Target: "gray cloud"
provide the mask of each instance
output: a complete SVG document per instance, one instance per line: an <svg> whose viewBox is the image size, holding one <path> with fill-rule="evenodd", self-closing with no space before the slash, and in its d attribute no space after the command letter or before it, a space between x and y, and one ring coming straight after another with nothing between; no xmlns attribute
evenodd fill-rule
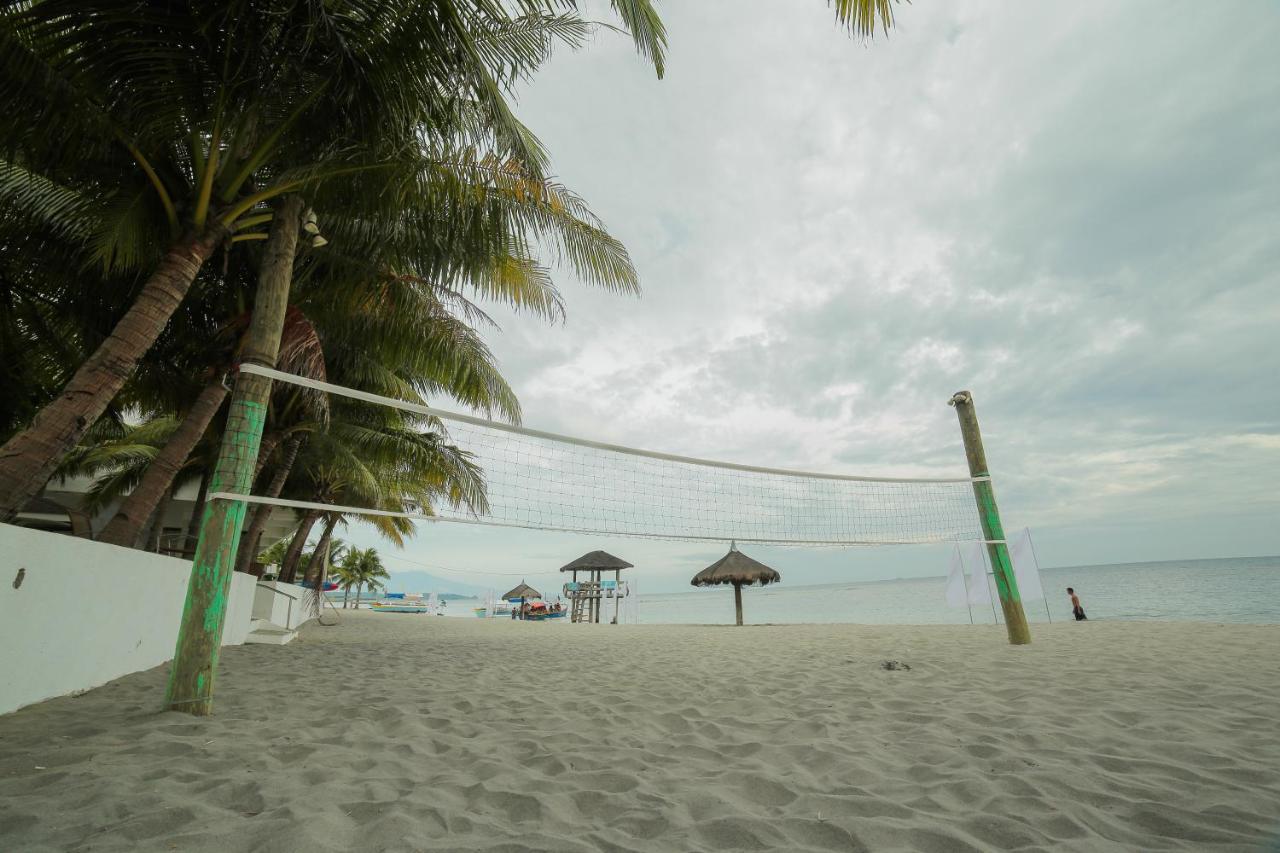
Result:
<svg viewBox="0 0 1280 853"><path fill-rule="evenodd" d="M956 425L944 401L961 386L974 390L1007 522L1036 526L1042 559L1051 564L1280 552L1275 475L1280 469L1280 360L1274 338L1280 315L1280 58L1280 12L1262 3L1000 3L977 1L904 5L891 38L864 45L840 35L823 3L668 3L673 56L667 81L654 81L621 38L602 34L592 50L559 59L524 93L519 112L548 143L563 174L632 250L645 280L639 302L565 285L571 316L558 328L511 316L494 344L521 395L530 425L657 449L773 465L877 474L955 473L964 468ZM941 557L928 549L914 553L782 552L775 557L810 580L942 570ZM439 528L423 539L473 566L515 559L513 549L555 562L540 534L496 537L488 547ZM718 549L640 542L630 552L652 557L672 583Z"/></svg>

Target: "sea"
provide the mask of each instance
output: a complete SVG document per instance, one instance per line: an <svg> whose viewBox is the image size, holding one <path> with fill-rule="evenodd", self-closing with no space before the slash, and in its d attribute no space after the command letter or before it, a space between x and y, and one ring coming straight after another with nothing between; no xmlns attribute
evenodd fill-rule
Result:
<svg viewBox="0 0 1280 853"><path fill-rule="evenodd" d="M1048 601L1024 601L1024 607L1031 622L1067 621L1072 618L1066 587L1074 587L1090 620L1181 620L1236 623L1280 623L1280 556L1130 563L1042 569L1041 577ZM744 589L744 614L749 623L970 624L990 624L1000 620L998 603L957 608L946 606L943 577L935 577L813 585L777 585ZM639 591L638 622L654 624L731 624L734 620L732 588L722 587L658 594L644 593L642 574L635 578ZM471 616L479 601L464 599L449 602L447 612L454 616Z"/></svg>

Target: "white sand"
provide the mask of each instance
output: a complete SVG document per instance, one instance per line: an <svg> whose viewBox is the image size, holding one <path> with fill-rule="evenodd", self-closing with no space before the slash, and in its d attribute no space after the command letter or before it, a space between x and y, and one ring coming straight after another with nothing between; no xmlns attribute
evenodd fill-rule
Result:
<svg viewBox="0 0 1280 853"><path fill-rule="evenodd" d="M290 647L248 647L225 650L214 718L158 713L165 668L130 676L77 698L58 699L0 718L0 848L6 851L673 850L1255 850L1280 829L1280 626L1108 623L1037 626L1034 646L1010 648L999 628L826 626L716 627L535 624L348 612L340 628L311 627ZM911 671L884 671L886 658L907 662Z"/></svg>

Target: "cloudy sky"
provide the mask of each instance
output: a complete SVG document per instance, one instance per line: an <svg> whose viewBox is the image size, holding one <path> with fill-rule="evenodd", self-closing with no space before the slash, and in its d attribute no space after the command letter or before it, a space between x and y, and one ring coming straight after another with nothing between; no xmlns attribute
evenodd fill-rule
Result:
<svg viewBox="0 0 1280 853"><path fill-rule="evenodd" d="M1032 527L1043 565L1058 565L1280 553L1280 56L1280 6L1267 2L1005 2L924 0L899 8L897 30L866 44L839 31L825 2L662 2L670 37L668 76L659 82L624 37L602 32L587 50L558 57L520 97L519 113L551 148L559 176L586 199L633 254L645 287L639 300L594 292L565 277L568 319L556 326L499 312L504 330L491 341L524 405L526 425L628 445L762 465L881 475L963 474L964 461L950 395L962 387L973 391L1007 528ZM636 562L646 589L677 589L723 549L711 546L470 529L427 526L391 568L444 567L441 577L501 585L511 572L535 576L601 546ZM833 551L757 549L793 583L944 573L945 552L918 548Z"/></svg>

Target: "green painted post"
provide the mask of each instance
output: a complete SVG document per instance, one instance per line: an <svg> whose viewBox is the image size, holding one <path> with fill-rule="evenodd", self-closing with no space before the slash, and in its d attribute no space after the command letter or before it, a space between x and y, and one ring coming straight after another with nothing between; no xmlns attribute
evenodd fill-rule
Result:
<svg viewBox="0 0 1280 853"><path fill-rule="evenodd" d="M245 502L211 498L205 505L165 700L166 708L199 716L210 715L216 671L234 564L246 512ZM262 260L253 314L240 360L275 368L287 304L303 202L294 196L286 198L277 209ZM217 462L210 483L210 493L227 491L242 494L250 493L267 410L272 381L259 375L240 373L236 380Z"/></svg>
<svg viewBox="0 0 1280 853"><path fill-rule="evenodd" d="M976 478L986 478L973 483L973 489L993 571L1010 643L1014 645L1031 643L1029 626L1021 600L994 494L971 393L966 390L955 393L949 402L956 409L960 424L970 475Z"/></svg>

